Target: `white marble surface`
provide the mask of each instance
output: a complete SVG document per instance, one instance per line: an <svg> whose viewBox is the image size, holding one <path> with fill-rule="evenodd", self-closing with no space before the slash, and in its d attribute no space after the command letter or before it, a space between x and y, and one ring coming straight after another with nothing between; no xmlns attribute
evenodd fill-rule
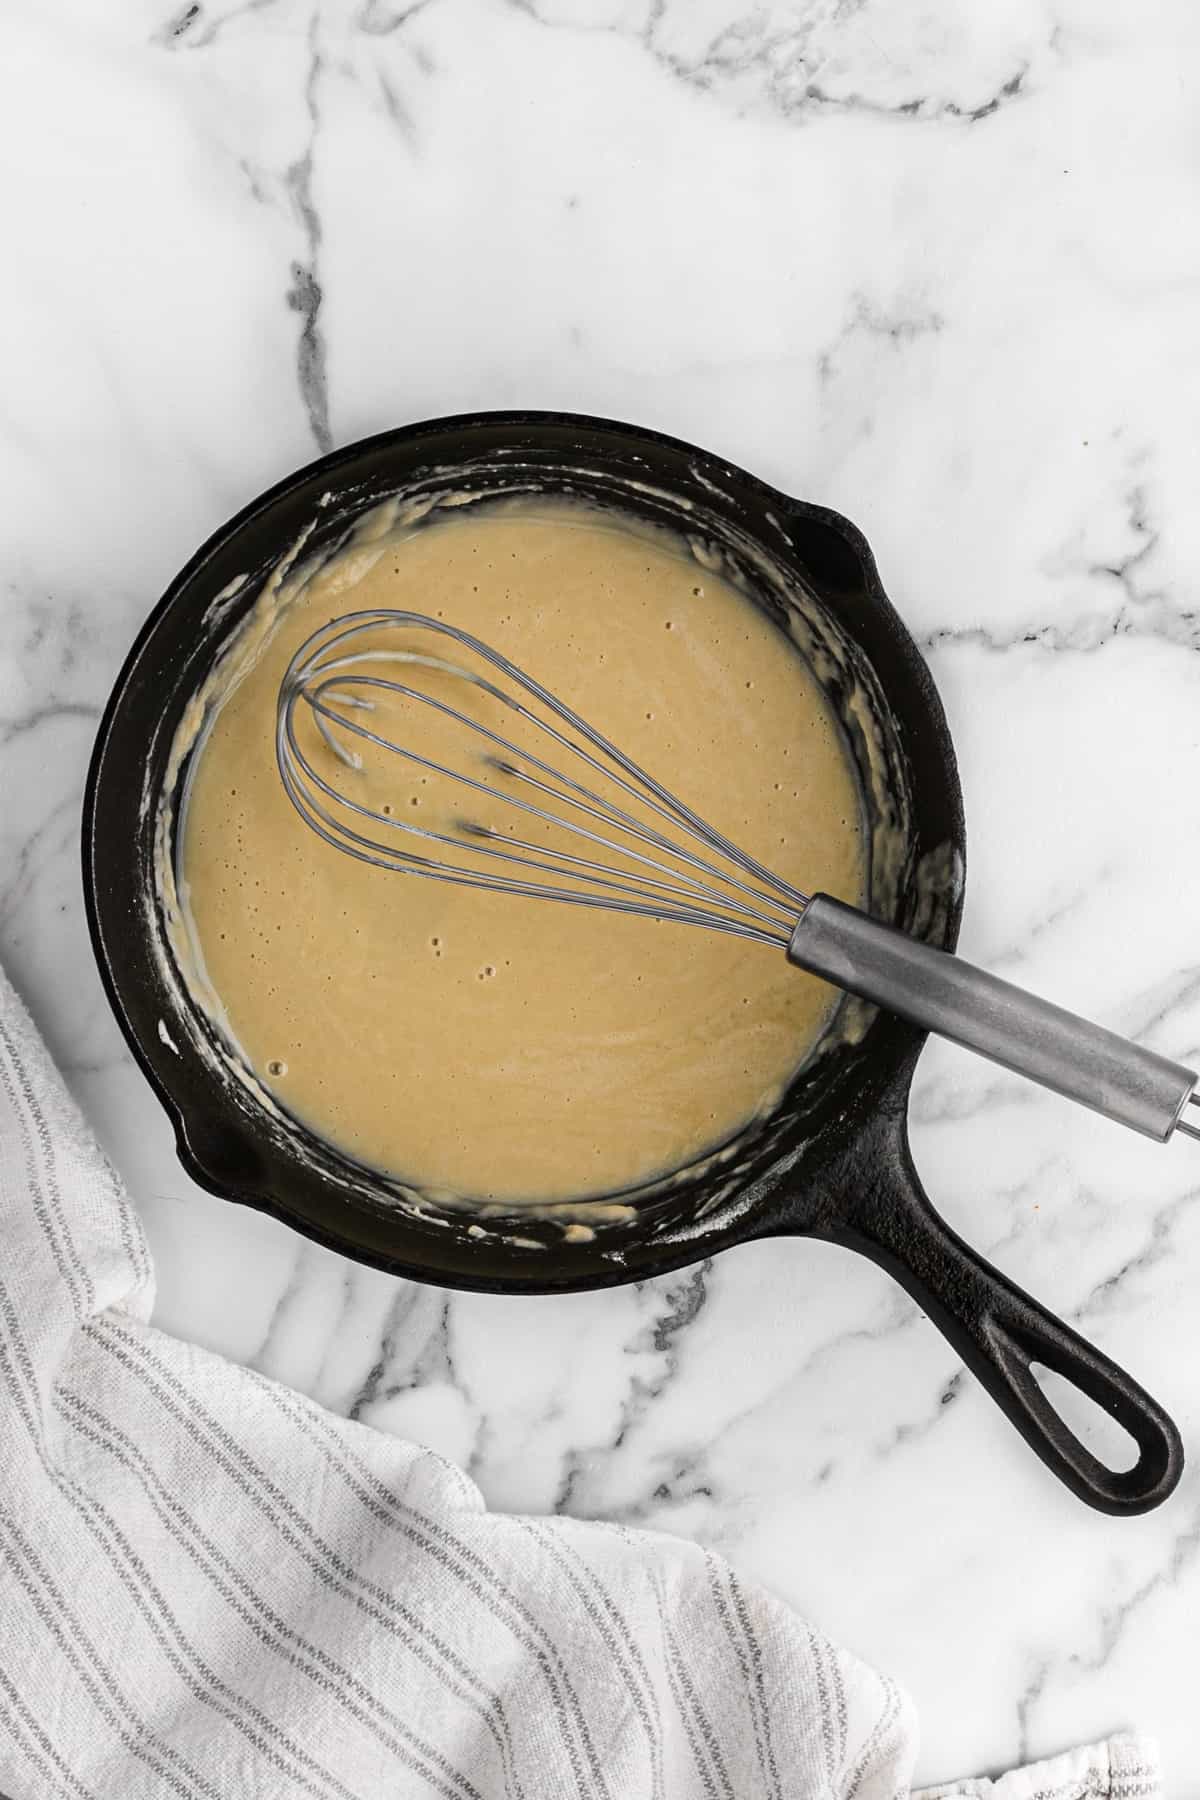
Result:
<svg viewBox="0 0 1200 1800"><path fill-rule="evenodd" d="M409 1286L351 1265L191 1188L103 1002L85 937L75 849L82 780L100 705L141 617L197 542L256 491L323 448L402 421L467 408L538 404L624 416L689 437L859 521L942 689L960 752L971 836L965 950L1175 1055L1200 1054L1200 954L1193 891L1200 874L1200 521L1196 436L1200 407L1200 23L1185 0L1136 7L1079 0L764 0L129 0L121 7L23 0L5 11L0 62L0 164L6 171L0 434L0 952L139 1200L159 1265L161 1323L466 1462L495 1506L621 1518L700 1537L909 1685L923 1713L925 1778L996 1767L1123 1724L1159 1734L1174 1794L1200 1794L1200 1717L1192 1691L1200 1604L1200 1146L1144 1144L938 1045L927 1052L912 1105L915 1152L932 1194L958 1228L1141 1376L1178 1417L1194 1456L1176 1499L1142 1521L1091 1516L1047 1478L930 1326L867 1264L801 1241L756 1247L654 1285L573 1299L506 1302Z"/></svg>

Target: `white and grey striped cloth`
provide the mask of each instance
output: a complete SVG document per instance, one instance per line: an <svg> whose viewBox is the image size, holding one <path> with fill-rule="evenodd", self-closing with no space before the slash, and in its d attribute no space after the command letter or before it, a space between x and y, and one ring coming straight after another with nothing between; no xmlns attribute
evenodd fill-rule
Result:
<svg viewBox="0 0 1200 1800"><path fill-rule="evenodd" d="M830 1645L777 1601L742 1585L724 1563L687 1543L603 1525L489 1516L469 1479L435 1455L326 1413L303 1397L151 1327L152 1270L138 1221L118 1180L76 1112L20 1004L0 975L0 1791L11 1800L94 1796L114 1800L268 1800L272 1797L609 1800L789 1800L907 1795L917 1727L900 1690ZM1141 1800L1158 1792L1152 1748L1121 1738L1011 1776L939 1792L1013 1800Z"/></svg>

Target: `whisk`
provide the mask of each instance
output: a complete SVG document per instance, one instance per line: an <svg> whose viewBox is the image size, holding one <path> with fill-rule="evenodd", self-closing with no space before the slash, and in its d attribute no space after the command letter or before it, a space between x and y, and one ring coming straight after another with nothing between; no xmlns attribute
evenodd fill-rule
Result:
<svg viewBox="0 0 1200 1800"><path fill-rule="evenodd" d="M286 793L306 823L332 847L377 868L492 891L620 912L719 931L777 948L795 965L1161 1142L1175 1132L1200 1136L1196 1072L903 933L828 895L803 893L715 829L570 708L492 647L441 619L383 608L345 614L313 633L294 655L280 686L276 726L276 758ZM441 830L369 803L361 745L400 757L412 770L450 782L463 807ZM404 702L464 734L454 765L386 733L380 711ZM488 695L519 733L535 732L536 752L463 709L471 692ZM305 707L332 759L324 775L300 741L296 710ZM398 627L447 641L447 658L389 645ZM489 822L498 807L510 829ZM462 665L464 652L488 673ZM463 695L463 706L432 690Z"/></svg>

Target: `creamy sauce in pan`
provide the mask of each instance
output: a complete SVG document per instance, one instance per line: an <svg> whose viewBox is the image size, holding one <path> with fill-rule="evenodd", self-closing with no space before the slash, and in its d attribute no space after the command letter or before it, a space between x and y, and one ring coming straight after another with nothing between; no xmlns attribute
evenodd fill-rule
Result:
<svg viewBox="0 0 1200 1800"><path fill-rule="evenodd" d="M271 586L245 628L196 758L181 829L180 896L196 958L191 980L261 1084L286 1109L362 1162L430 1190L489 1200L546 1202L617 1191L688 1163L771 1107L820 1034L837 996L791 967L780 950L682 925L476 891L365 867L332 849L302 823L284 793L275 764L275 695L291 655L317 626L352 611L386 606L442 617L494 645L575 709L703 817L798 887L860 900L865 881L858 795L849 759L817 683L793 645L753 604L672 537L575 504L526 501L469 510L415 527L385 510L370 517L340 554ZM557 852L564 844L537 821L469 795L434 773L356 740L365 767L350 772L319 739L302 707L300 742L331 786L395 817L454 835L465 813ZM461 725L381 696L370 727L449 765L494 782ZM479 688L436 671L379 666L561 763ZM409 631L374 643L474 664L431 635ZM454 851L396 834L399 847L463 861Z"/></svg>

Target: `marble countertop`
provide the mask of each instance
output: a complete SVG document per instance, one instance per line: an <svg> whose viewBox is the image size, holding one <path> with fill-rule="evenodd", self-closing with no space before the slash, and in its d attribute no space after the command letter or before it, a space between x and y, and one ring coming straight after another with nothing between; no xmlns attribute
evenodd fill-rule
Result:
<svg viewBox="0 0 1200 1800"><path fill-rule="evenodd" d="M143 614L199 541L251 496L320 450L423 415L535 405L626 417L697 441L859 522L942 690L961 759L971 846L964 951L1172 1055L1200 1055L1200 955L1192 894L1200 871L1200 457L1199 24L1181 0L1156 5L791 0L136 0L118 9L61 0L9 9L0 74L0 151L9 170L0 434L0 954L136 1197L158 1262L160 1323L466 1464L495 1507L615 1518L698 1537L909 1686L922 1714L924 1779L999 1767L1123 1725L1159 1735L1173 1792L1200 1795L1200 1717L1192 1691L1200 1596L1200 1145L1142 1142L939 1044L925 1053L911 1108L915 1156L935 1201L970 1240L1138 1375L1178 1418L1193 1460L1174 1499L1143 1520L1094 1516L1053 1483L910 1302L865 1262L803 1240L748 1247L660 1282L577 1298L505 1301L412 1286L353 1265L191 1187L102 997L86 939L76 861L82 778L103 699Z"/></svg>

